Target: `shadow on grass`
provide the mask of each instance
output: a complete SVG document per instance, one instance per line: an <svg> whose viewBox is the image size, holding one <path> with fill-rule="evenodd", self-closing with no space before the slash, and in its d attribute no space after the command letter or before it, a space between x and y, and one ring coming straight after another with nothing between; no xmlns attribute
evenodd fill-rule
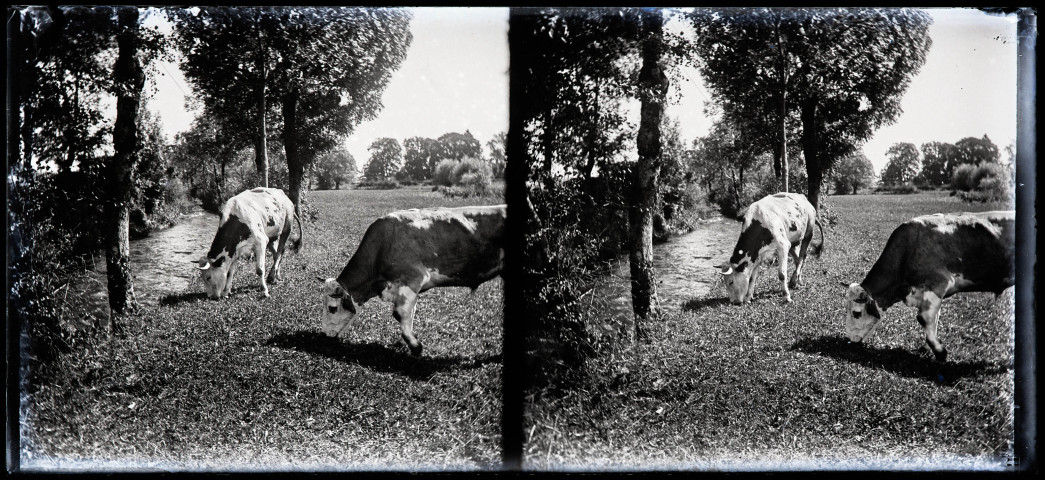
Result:
<svg viewBox="0 0 1045 480"><path fill-rule="evenodd" d="M719 297L715 298L696 298L688 300L682 304L682 311L692 311L694 312L702 310L706 308L712 308L730 304L726 297Z"/></svg>
<svg viewBox="0 0 1045 480"><path fill-rule="evenodd" d="M988 361L938 362L929 354L924 354L904 348L891 347L887 348L878 348L864 344L852 344L843 336L821 336L816 338L807 338L794 343L790 349L853 362L870 368L881 369L905 377L931 380L941 385L951 386L963 378L999 374L1010 370L1010 366Z"/></svg>
<svg viewBox="0 0 1045 480"><path fill-rule="evenodd" d="M340 339L329 337L319 332L309 331L298 331L293 333L278 334L270 338L266 344L322 356L346 363L355 363L373 370L403 375L416 380L429 380L436 372L478 368L483 365L501 361L501 354L472 357L466 357L457 355L446 357L414 357L403 348L372 342L362 344L348 343Z"/></svg>
<svg viewBox="0 0 1045 480"><path fill-rule="evenodd" d="M201 300L206 300L208 296L203 292L194 292L192 293L172 294L166 295L160 298L159 303L164 306L174 306L186 302L193 302Z"/></svg>

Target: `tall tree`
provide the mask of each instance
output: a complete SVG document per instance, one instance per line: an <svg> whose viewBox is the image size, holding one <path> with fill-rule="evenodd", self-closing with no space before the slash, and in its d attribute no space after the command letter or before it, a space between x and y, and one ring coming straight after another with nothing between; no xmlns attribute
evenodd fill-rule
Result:
<svg viewBox="0 0 1045 480"><path fill-rule="evenodd" d="M505 167L505 150L506 132L498 132L492 139L488 141L486 145L490 155L489 160L492 168L492 172L495 178L503 178Z"/></svg>
<svg viewBox="0 0 1045 480"><path fill-rule="evenodd" d="M643 323L657 313L658 305L652 247L653 218L657 208L658 177L660 172L661 138L661 121L669 81L663 67L661 55L664 48L663 29L664 19L659 9L643 9L640 17L644 36L641 48L641 66L638 77L640 108L640 124L637 137L638 160L633 168L629 210L630 236L630 249L629 256L633 310L635 315L635 324L631 333L637 338L645 336Z"/></svg>
<svg viewBox="0 0 1045 480"><path fill-rule="evenodd" d="M480 158L481 154L481 143L467 130L463 133L452 132L441 135L438 139L441 145L443 157L439 160L445 159L460 160L466 158Z"/></svg>
<svg viewBox="0 0 1045 480"><path fill-rule="evenodd" d="M402 149L395 138L382 137L372 142L368 149L370 153L370 159L365 169L365 175L367 179L373 181L382 180L386 180L394 176L400 169L403 162L403 158Z"/></svg>
<svg viewBox="0 0 1045 480"><path fill-rule="evenodd" d="M435 165L439 162L443 155L443 148L441 143L437 140L425 137L414 136L406 139L403 144L404 152L404 162L402 173L405 176L417 180L427 179L431 178Z"/></svg>
<svg viewBox="0 0 1045 480"><path fill-rule="evenodd" d="M409 14L400 9L325 7L265 8L263 41L269 62L265 71L266 97L282 123L279 128L288 168L288 195L298 207L304 171L319 155L333 148L361 122L375 117L381 106L380 97L392 74L403 61L412 38L408 28ZM249 135L259 130L250 122L257 108L259 72L247 71L257 63L246 59L257 59L257 43L241 41L258 37L249 8L208 7L197 9L179 10L179 23L186 23L179 36L187 64L186 75L202 92L208 111L234 126L233 130ZM231 40L219 34L227 30Z"/></svg>
<svg viewBox="0 0 1045 480"><path fill-rule="evenodd" d="M955 143L957 160L959 164L971 164L978 165L982 163L997 163L1000 159L1000 149L985 135L981 138L969 137L963 138Z"/></svg>
<svg viewBox="0 0 1045 480"><path fill-rule="evenodd" d="M772 25L760 11L698 10L696 15L711 16L721 15L736 18L732 26L699 32L697 42L718 53L715 58L733 56L729 61L705 62L706 78L722 78L719 82L708 81L710 88L730 107L740 106L753 121L777 116L758 116L752 102L765 102L758 97L773 97L773 75L763 75L767 59L780 57L761 53L772 51L771 45L779 45L794 68L787 77L787 106L797 108L801 132L800 141L806 164L809 200L817 207L824 175L836 160L852 152L880 127L893 122L901 112L900 100L912 77L920 70L932 40L928 36L929 16L923 12L911 9L877 8L786 9L779 26ZM786 32L777 41L775 31ZM749 56L748 51L760 52Z"/></svg>
<svg viewBox="0 0 1045 480"><path fill-rule="evenodd" d="M954 170L958 164L958 152L954 144L933 141L921 144L922 164L918 179L922 183L932 186L941 186L949 183Z"/></svg>
<svg viewBox="0 0 1045 480"><path fill-rule="evenodd" d="M756 140L760 146L772 149L774 156L774 172L781 181L782 190L790 191L788 154L797 132L797 106L789 99L789 91L794 88L794 77L801 60L795 56L790 47L793 36L801 35L797 17L802 12L788 9L751 8L696 9L687 16L696 30L692 46L699 59L700 70L716 101L720 102L723 115L733 124L745 130L745 137Z"/></svg>
<svg viewBox="0 0 1045 480"><path fill-rule="evenodd" d="M858 151L839 160L833 167L830 173L830 177L834 184L836 193L841 194L857 194L859 189L872 185L875 173L873 165L862 151Z"/></svg>
<svg viewBox="0 0 1045 480"><path fill-rule="evenodd" d="M114 157L110 160L107 171L108 191L105 206L106 217L109 223L106 256L109 304L113 318L110 327L119 329L118 319L121 314L136 307L133 285L130 273L129 212L135 168L141 143L138 135L137 120L145 78L139 57L139 13L136 7L120 7L117 11L119 29L117 34L118 54L113 70L114 92L117 98L117 114L113 135Z"/></svg>
<svg viewBox="0 0 1045 480"><path fill-rule="evenodd" d="M913 144L909 143L896 143L887 150L886 155L889 159L881 174L881 182L886 185L898 185L910 183L917 177L920 161L917 147Z"/></svg>
<svg viewBox="0 0 1045 480"><path fill-rule="evenodd" d="M318 188L322 190L332 189L340 189L340 184L351 182L356 173L356 166L354 158L347 150L336 150L322 155L315 165L315 177L317 180Z"/></svg>

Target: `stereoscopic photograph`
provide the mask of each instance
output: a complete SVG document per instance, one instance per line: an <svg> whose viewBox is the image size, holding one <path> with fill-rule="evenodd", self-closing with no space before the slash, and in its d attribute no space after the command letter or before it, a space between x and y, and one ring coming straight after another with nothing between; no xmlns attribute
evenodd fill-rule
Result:
<svg viewBox="0 0 1045 480"><path fill-rule="evenodd" d="M729 8L50 6L7 7L8 472L456 472L1037 471L1033 309L1036 19L1033 9L911 8Z"/></svg>

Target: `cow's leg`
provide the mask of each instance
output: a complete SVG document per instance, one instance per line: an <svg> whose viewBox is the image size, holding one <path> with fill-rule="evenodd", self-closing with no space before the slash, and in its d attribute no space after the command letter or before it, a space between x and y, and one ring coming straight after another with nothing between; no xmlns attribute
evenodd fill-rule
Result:
<svg viewBox="0 0 1045 480"><path fill-rule="evenodd" d="M792 277L792 287L804 285L804 280L802 276L802 271L807 255L808 250L812 240L812 235L811 233L801 240L800 248L797 255L794 260L796 265L794 273Z"/></svg>
<svg viewBox="0 0 1045 480"><path fill-rule="evenodd" d="M933 352L936 358L940 362L945 362L947 357L947 350L938 339L937 334L938 319L942 302L942 298L934 292L930 290L926 290L922 295L917 319L924 329L926 341L929 347Z"/></svg>
<svg viewBox="0 0 1045 480"><path fill-rule="evenodd" d="M287 226L278 238L278 247L272 242L268 243L273 253L273 264L272 271L268 282L274 284L283 279L281 272L282 260L285 252L287 240L288 240L290 233L289 222Z"/></svg>
<svg viewBox="0 0 1045 480"><path fill-rule="evenodd" d="M417 294L410 286L399 286L398 291L394 300L393 317L400 322L401 332L402 337L405 342L414 356L420 356L422 349L422 345L413 334L413 322L417 298Z"/></svg>
<svg viewBox="0 0 1045 480"><path fill-rule="evenodd" d="M746 303L751 301L753 297L756 282L760 272L760 268L761 264L758 262L754 262L748 265L752 270L749 278L747 291L742 299L742 303Z"/></svg>
<svg viewBox="0 0 1045 480"><path fill-rule="evenodd" d="M791 274L788 286L791 288L796 288L802 284L801 275L801 264L798 252L799 245L793 245L788 252L791 260L795 266L795 271Z"/></svg>
<svg viewBox="0 0 1045 480"><path fill-rule="evenodd" d="M790 244L786 242L781 242L777 239L778 277L782 283L785 296L785 301L789 303L793 301L788 286L787 278L788 262L788 252L790 248Z"/></svg>
<svg viewBox="0 0 1045 480"><path fill-rule="evenodd" d="M232 284L239 266L239 257L230 257L225 259L230 263L227 273L225 286L219 296L219 298L225 298L231 294Z"/></svg>
<svg viewBox="0 0 1045 480"><path fill-rule="evenodd" d="M261 284L262 296L266 298L270 296L265 277L265 254L267 242L267 238L260 239L255 239L254 251L256 266L256 272L259 278Z"/></svg>

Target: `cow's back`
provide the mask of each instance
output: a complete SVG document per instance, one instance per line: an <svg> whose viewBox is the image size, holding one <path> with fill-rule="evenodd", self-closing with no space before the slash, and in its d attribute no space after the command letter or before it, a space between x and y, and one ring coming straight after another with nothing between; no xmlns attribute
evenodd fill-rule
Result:
<svg viewBox="0 0 1045 480"><path fill-rule="evenodd" d="M1015 212L1003 212L936 214L917 217L898 226L890 236L885 248L864 282L870 291L895 290L890 296L901 296L907 287L931 285L960 275L961 282L952 293L983 291L998 293L1014 284L1015 236Z"/></svg>
<svg viewBox="0 0 1045 480"><path fill-rule="evenodd" d="M412 263L419 263L427 269L457 280L450 283L465 286L476 286L499 273L504 242L504 206L489 207L466 207L403 211L391 213L378 221L389 224L382 231L391 232L393 238L386 242L382 258L394 265L397 259L408 259Z"/></svg>

